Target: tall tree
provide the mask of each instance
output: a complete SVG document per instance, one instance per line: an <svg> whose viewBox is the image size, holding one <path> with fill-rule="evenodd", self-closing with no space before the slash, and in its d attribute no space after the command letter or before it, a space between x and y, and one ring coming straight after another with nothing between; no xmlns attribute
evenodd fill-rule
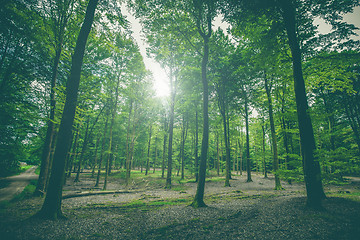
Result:
<svg viewBox="0 0 360 240"><path fill-rule="evenodd" d="M317 209L321 207L321 200L325 198L325 196L322 185L320 167L319 162L315 159L314 152L316 148L312 124L310 116L308 112L308 106L305 87L302 70L301 51L298 38L296 32L296 9L292 1L281 0L279 3L281 8L281 12L284 22L292 55L294 83L299 128L304 171L307 195L307 206Z"/></svg>
<svg viewBox="0 0 360 240"><path fill-rule="evenodd" d="M74 119L81 73L81 69L87 40L94 19L95 11L99 0L90 0L88 4L85 17L78 36L72 60L72 64L69 78L67 84L66 100L62 118L57 139L57 144L54 156L54 160L49 183L49 187L41 210L36 214L38 217L45 218L55 219L63 217L61 209L62 191L62 187L64 175L65 163L66 156L71 137L71 132Z"/></svg>
<svg viewBox="0 0 360 240"><path fill-rule="evenodd" d="M206 169L209 140L209 116L208 109L209 93L207 75L207 66L209 55L209 42L212 32L212 22L215 16L216 9L215 8L215 1L211 1L193 0L194 8L194 16L196 24L197 29L203 41L203 51L202 56L201 71L203 90L203 132L200 158L199 177L196 194L193 201L191 205L194 207L202 207L206 206L203 199L204 197Z"/></svg>
<svg viewBox="0 0 360 240"><path fill-rule="evenodd" d="M273 169L275 176L275 190L279 190L283 189L281 185L280 179L277 172L279 169L279 164L278 153L275 126L273 114L273 109L271 93L271 89L272 87L270 83L269 85L269 81L266 74L265 74L264 78L265 84L265 88L267 97L269 116L270 124L271 136L272 142L271 140L272 145L273 157Z"/></svg>
<svg viewBox="0 0 360 240"><path fill-rule="evenodd" d="M50 110L49 119L47 123L47 130L46 134L41 158L40 173L35 192L33 193L36 195L43 195L45 191L46 187L46 182L48 182L49 173L50 159L51 146L54 139L55 123L55 109L56 105L55 94L55 90L59 64L63 47L63 43L65 35L66 28L72 13L74 1L72 0L54 1L44 1L42 5L43 6L43 10L50 18L49 22L50 28L53 33L53 44L55 52L55 56L53 58L53 63L51 72L50 87ZM48 7L47 2L49 5Z"/></svg>

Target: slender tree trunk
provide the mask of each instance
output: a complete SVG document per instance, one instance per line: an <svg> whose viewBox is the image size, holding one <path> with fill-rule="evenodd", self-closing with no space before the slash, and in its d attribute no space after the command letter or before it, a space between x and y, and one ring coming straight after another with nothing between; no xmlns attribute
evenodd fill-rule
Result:
<svg viewBox="0 0 360 240"><path fill-rule="evenodd" d="M113 129L115 121L116 116L116 112L117 108L119 91L120 79L120 74L118 75L115 91L114 102L112 108L112 116L110 124L109 135L109 146L108 152L109 152L106 159L106 166L105 177L104 181L103 190L106 190L107 186L108 175L110 174L111 164L114 148L113 143Z"/></svg>
<svg viewBox="0 0 360 240"><path fill-rule="evenodd" d="M246 166L247 172L247 182L252 182L251 173L251 166L250 151L249 134L249 128L248 103L247 95L246 94L244 90L245 100L245 113L246 131L246 160L247 168Z"/></svg>
<svg viewBox="0 0 360 240"><path fill-rule="evenodd" d="M323 190L321 178L321 174L319 162L315 159L314 154L315 148L316 148L313 130L310 116L308 112L308 106L302 70L301 56L301 52L296 33L296 10L291 1L281 0L280 2L281 12L285 25L292 55L293 67L294 85L297 109L298 120L300 136L302 156L303 156L304 173L307 196L307 206L316 209L322 208L321 201L326 197Z"/></svg>
<svg viewBox="0 0 360 240"><path fill-rule="evenodd" d="M198 182L198 170L199 172L198 168L199 164L198 153L198 111L197 106L196 104L196 108L195 123L195 182Z"/></svg>
<svg viewBox="0 0 360 240"><path fill-rule="evenodd" d="M145 175L147 175L150 169L150 155L151 141L152 129L152 125L150 125L149 132L148 150L147 157L146 168Z"/></svg>
<svg viewBox="0 0 360 240"><path fill-rule="evenodd" d="M106 114L107 117L106 118L104 128L102 143L100 157L98 165L98 170L97 175L96 182L94 187L98 187L99 186L101 171L102 164L104 156L106 140L107 137L106 136L108 125L108 121L109 117L107 116L110 114ZM108 110L107 113L109 112Z"/></svg>
<svg viewBox="0 0 360 240"><path fill-rule="evenodd" d="M94 164L93 164L91 177L94 178L95 174L95 170L98 160L97 158L98 154L98 148L100 140L100 136L98 136L96 143L94 157Z"/></svg>
<svg viewBox="0 0 360 240"><path fill-rule="evenodd" d="M127 129L126 146L126 161L125 165L126 173L126 186L128 186L129 182L128 170L130 166L130 148L129 144L130 132L131 120L132 108L133 102L134 101L130 100L129 108L129 112L127 124Z"/></svg>
<svg viewBox="0 0 360 240"><path fill-rule="evenodd" d="M69 162L67 170L67 178L71 177L72 168L73 164L74 163L77 156L78 139L80 134L80 124L78 124L78 125L74 131L76 131L75 141L74 141L72 149L72 153L71 153Z"/></svg>
<svg viewBox="0 0 360 240"><path fill-rule="evenodd" d="M62 187L64 175L66 154L71 140L71 133L77 102L78 91L80 80L81 70L86 43L93 22L95 10L98 2L98 0L90 0L88 4L84 21L79 33L72 60L72 64L69 78L67 82L67 88L65 105L57 139L57 144L54 156L53 166L51 170L51 174L49 182L49 187L42 208L36 215L42 218L56 219L63 216L61 209L62 191Z"/></svg>
<svg viewBox="0 0 360 240"><path fill-rule="evenodd" d="M163 145L163 149L162 164L162 173L161 178L164 178L165 168L166 151L167 135L167 133L164 134Z"/></svg>
<svg viewBox="0 0 360 240"><path fill-rule="evenodd" d="M360 154L360 132L359 128L360 124L360 121L356 121L356 119L353 112L351 108L351 100L347 98L344 104L345 112L349 121L354 134L354 139L358 146L358 150Z"/></svg>
<svg viewBox="0 0 360 240"><path fill-rule="evenodd" d="M154 155L155 153L153 164L153 173L155 173L156 164L157 160L157 152L158 154L157 150L158 152L157 147L157 134L155 137L155 151Z"/></svg>
<svg viewBox="0 0 360 240"><path fill-rule="evenodd" d="M164 178L165 168L166 151L166 147L168 132L167 134L168 124L166 116L166 112L164 115L164 131L163 148L162 165L162 173L161 178Z"/></svg>
<svg viewBox="0 0 360 240"><path fill-rule="evenodd" d="M185 162L184 164L185 152L185 142L187 137L187 133L188 123L184 115L183 117L183 126L182 133L181 150L181 178L183 181L184 177L184 168Z"/></svg>
<svg viewBox="0 0 360 240"><path fill-rule="evenodd" d="M72 156L72 152L73 144L75 135L75 131L73 128L72 135L70 142L70 143L66 158L65 171L64 183L63 183L65 186L66 182L66 181L68 177L67 175L69 170L72 167L69 167L71 158Z"/></svg>
<svg viewBox="0 0 360 240"><path fill-rule="evenodd" d="M166 189L170 189L172 184L171 182L172 172L172 149L173 135L174 115L175 106L176 88L176 84L174 80L174 76L172 70L172 66L170 69L170 78L171 98L170 114L169 131L168 154L167 175L165 187Z"/></svg>
<svg viewBox="0 0 360 240"><path fill-rule="evenodd" d="M194 207L205 207L206 205L203 200L205 187L206 169L209 140L209 120L208 109L209 93L207 77L207 67L209 52L209 41L211 34L211 19L208 15L208 33L206 35L199 30L200 34L202 35L204 47L202 62L201 68L202 74L203 96L203 133L201 151L200 161L199 176L196 194L193 201L191 205ZM207 14L210 15L210 13ZM200 29L200 27L197 28Z"/></svg>
<svg viewBox="0 0 360 240"><path fill-rule="evenodd" d="M126 162L126 186L128 186L131 174L131 168L133 164L132 165L134 151L134 147L136 139L135 135L136 133L136 120L135 122L136 116L136 105L134 102L133 120L134 124L133 122L131 137L129 138L131 139L129 149L129 155Z"/></svg>
<svg viewBox="0 0 360 240"><path fill-rule="evenodd" d="M88 135L89 127L90 117L88 117L86 125L85 136L84 135L84 140L83 144L82 149L79 160L78 165L76 177L75 176L74 182L79 182L80 173L81 169L82 161L84 157L87 145L88 139Z"/></svg>
<svg viewBox="0 0 360 240"><path fill-rule="evenodd" d="M230 187L230 150L228 134L227 113L227 109L225 97L225 87L223 82L221 82L217 85L218 101L218 105L222 119L223 125L223 129L225 145L225 149L226 153L225 158L225 166L226 170L225 177L225 187Z"/></svg>
<svg viewBox="0 0 360 240"><path fill-rule="evenodd" d="M220 156L219 141L219 137L217 133L216 135L217 151L217 166L216 164L217 172L217 176L221 175L220 174Z"/></svg>
<svg viewBox="0 0 360 240"><path fill-rule="evenodd" d="M273 169L275 177L275 190L281 190L283 189L281 185L280 179L277 173L279 169L279 162L277 148L277 141L276 137L275 126L273 116L273 109L271 95L271 90L269 86L267 77L266 74L264 78L265 84L265 88L267 96L269 113L270 126L272 142L273 150Z"/></svg>
<svg viewBox="0 0 360 240"><path fill-rule="evenodd" d="M62 43L59 44L61 45L57 48L53 64L52 71L50 94L50 113L49 120L47 124L47 131L42 153L41 162L40 172L38 180L36 189L34 193L37 196L41 196L45 193L46 185L48 181L49 172L50 172L49 166L51 146L53 141L55 126L54 119L55 121L55 109L56 105L55 94L56 81L57 77L58 67L60 60L61 55L62 47L61 48Z"/></svg>
<svg viewBox="0 0 360 240"><path fill-rule="evenodd" d="M268 178L267 174L266 159L265 143L265 127L263 123L262 127L262 131L263 135L262 133L263 139L262 137L263 153L263 162L264 174L264 178Z"/></svg>
<svg viewBox="0 0 360 240"><path fill-rule="evenodd" d="M58 133L55 129L54 132L54 136L53 134L54 140L55 141L52 141L51 149L50 153L49 168L50 169L52 168L54 156L56 144L56 140L57 134ZM45 192L47 191L48 185L49 184L50 172L48 172L48 176L46 177L47 181L45 187ZM71 141L71 140L70 138L69 145L70 147ZM64 173L65 175L65 171L64 169ZM65 160L66 162L66 157Z"/></svg>

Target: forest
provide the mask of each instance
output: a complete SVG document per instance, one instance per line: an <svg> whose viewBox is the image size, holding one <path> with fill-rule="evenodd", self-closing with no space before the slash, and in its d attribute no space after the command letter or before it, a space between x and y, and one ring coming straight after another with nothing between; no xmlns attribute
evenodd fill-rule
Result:
<svg viewBox="0 0 360 240"><path fill-rule="evenodd" d="M156 183L156 188L169 193L183 187L186 182L194 189L184 202L195 209L210 205L211 183L219 182L219 188L241 194L242 187L264 181L271 186L268 191L277 196L300 185L301 198L294 201L312 211L324 211L330 186L347 186L349 179L360 179L360 47L358 25L344 21L344 16L360 6L359 0L326 1L322 0L100 0L0 0L0 179L19 173L22 165L37 166L38 177L34 180L30 199L35 198L39 205L27 216L33 219L61 219L70 215L62 210L69 207L64 196L72 186L81 186L98 197L108 194L123 196L118 190L131 191L141 179L149 179L144 188ZM145 64L139 45L140 40L146 44L146 57L158 62L166 73L170 93L160 94L154 87L157 76ZM141 23L141 39L134 38L132 24L124 12L125 8ZM165 239L152 230L150 236L117 238L122 239ZM341 239L351 239L360 231L352 229ZM114 237L93 235L91 239L109 239ZM164 230L167 236L177 236L170 228ZM360 191L357 185L354 199L359 202ZM217 26L215 20L226 23L226 28ZM193 239L195 235L184 236L177 239ZM359 211L359 204L347 203ZM190 220L192 224L200 224L201 220ZM359 217L352 217L355 224L360 222ZM20 235L13 239L28 239ZM174 198L170 202L175 204L179 199ZM327 26L328 31L322 31L322 26ZM80 234L76 239L87 238Z"/></svg>

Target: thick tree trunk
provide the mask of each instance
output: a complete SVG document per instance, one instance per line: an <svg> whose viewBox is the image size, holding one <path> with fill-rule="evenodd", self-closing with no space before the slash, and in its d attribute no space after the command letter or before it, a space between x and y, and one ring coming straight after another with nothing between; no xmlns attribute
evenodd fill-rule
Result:
<svg viewBox="0 0 360 240"><path fill-rule="evenodd" d="M267 96L269 114L270 126L272 143L273 157L273 169L275 177L275 190L281 190L283 189L281 185L280 179L276 171L280 170L279 169L279 163L277 147L277 141L275 129L275 125L273 117L273 109L270 89L266 75L265 75L264 79L265 83L265 88Z"/></svg>
<svg viewBox="0 0 360 240"><path fill-rule="evenodd" d="M325 198L325 196L322 185L320 167L319 162L315 159L314 154L315 148L316 148L313 130L310 116L308 112L308 106L302 70L301 53L296 33L296 22L295 18L296 12L292 2L287 0L281 0L280 2L281 12L285 25L292 55L293 67L294 85L296 101L301 146L301 150L303 158L304 173L307 196L307 206L316 209L321 208L321 200Z"/></svg>
<svg viewBox="0 0 360 240"><path fill-rule="evenodd" d="M67 82L67 88L65 105L57 139L57 144L54 156L53 166L51 170L51 174L49 182L49 187L42 208L36 215L42 218L56 219L63 216L61 209L62 187L64 175L66 154L71 140L71 133L77 102L78 91L80 80L81 70L85 48L88 36L90 32L94 17L94 15L98 0L90 0L88 4L84 21L79 33L72 60L72 64L69 78Z"/></svg>

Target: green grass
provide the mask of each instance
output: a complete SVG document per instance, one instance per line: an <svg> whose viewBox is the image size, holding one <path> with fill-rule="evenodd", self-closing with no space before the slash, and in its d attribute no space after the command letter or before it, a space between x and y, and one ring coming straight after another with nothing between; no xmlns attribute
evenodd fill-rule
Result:
<svg viewBox="0 0 360 240"><path fill-rule="evenodd" d="M81 208L90 209L107 209L112 211L131 212L135 210L145 212L147 212L159 209L165 207L169 206L189 204L191 200L191 199L186 198L172 199L166 199L152 200L150 201L146 199L148 198L140 198L142 199L137 199L129 202L123 203L117 203L111 202L95 204L89 204Z"/></svg>
<svg viewBox="0 0 360 240"><path fill-rule="evenodd" d="M27 185L22 192L14 197L11 201L14 202L30 198L32 197L34 192L36 188L37 182L37 180L32 180L31 179L30 184Z"/></svg>
<svg viewBox="0 0 360 240"><path fill-rule="evenodd" d="M353 201L360 202L360 191L353 192L343 191L339 191L337 192L331 192L326 195L329 197L338 197L348 199Z"/></svg>
<svg viewBox="0 0 360 240"><path fill-rule="evenodd" d="M40 175L40 167L37 167L35 171L35 174Z"/></svg>

